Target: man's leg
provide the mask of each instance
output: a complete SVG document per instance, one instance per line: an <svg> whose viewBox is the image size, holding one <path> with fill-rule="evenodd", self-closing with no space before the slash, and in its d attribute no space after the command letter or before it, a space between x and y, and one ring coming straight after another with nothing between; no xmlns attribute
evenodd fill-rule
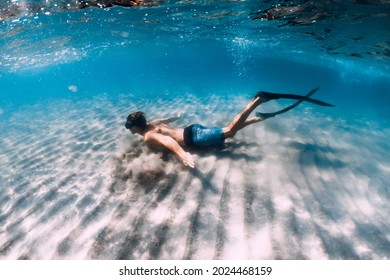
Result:
<svg viewBox="0 0 390 280"><path fill-rule="evenodd" d="M304 96L297 95L293 94L280 94L270 93L259 91L251 101L240 114L237 115L229 125L228 127L223 128L224 135L225 139L233 137L239 130L251 124L259 122L271 117L281 114L290 110L294 108L302 102L305 101L314 103L318 105L327 106L335 106L328 103L314 99L308 98L316 92L320 88L315 88L308 93ZM282 98L298 99L298 101L291 105L283 109L276 112L270 113L256 113L256 117L248 118L251 112L259 105L270 100Z"/></svg>
<svg viewBox="0 0 390 280"><path fill-rule="evenodd" d="M258 96L255 96L246 106L233 120L229 125L229 126L223 128L224 137L225 139L233 137L239 130L247 126L247 125L261 121L263 119L260 117L255 117L248 119L249 116L254 109L262 103L266 102L266 100L264 100Z"/></svg>

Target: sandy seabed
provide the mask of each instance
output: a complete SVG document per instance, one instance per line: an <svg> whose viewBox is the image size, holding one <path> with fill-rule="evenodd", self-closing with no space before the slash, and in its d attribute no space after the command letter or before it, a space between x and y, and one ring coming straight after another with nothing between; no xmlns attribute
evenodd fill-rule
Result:
<svg viewBox="0 0 390 280"><path fill-rule="evenodd" d="M183 127L195 122L207 125L226 125L250 98L246 97L212 95L202 98L187 93L184 97L140 99L130 93L114 100L107 95L79 101L64 100L28 106L12 111L3 110L0 119L2 130L0 141L0 178L1 182L0 203L0 259L390 259L390 195L389 128L382 129L374 122L354 122L317 112L315 107L302 104L299 108L285 114L248 127L222 147L190 151L196 158L196 169L186 168L172 153L146 146L139 137L131 135L123 126L129 112L144 109L150 118L166 117L186 112L176 125ZM267 104L267 111L276 110L276 104Z"/></svg>

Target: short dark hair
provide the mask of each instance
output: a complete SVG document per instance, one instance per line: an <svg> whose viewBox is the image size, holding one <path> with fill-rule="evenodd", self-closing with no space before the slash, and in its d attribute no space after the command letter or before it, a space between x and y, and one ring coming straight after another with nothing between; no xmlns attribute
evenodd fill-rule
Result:
<svg viewBox="0 0 390 280"><path fill-rule="evenodd" d="M136 126L142 129L145 129L147 124L144 112L139 111L131 113L127 118L127 121L125 125L126 128L129 129L132 127Z"/></svg>

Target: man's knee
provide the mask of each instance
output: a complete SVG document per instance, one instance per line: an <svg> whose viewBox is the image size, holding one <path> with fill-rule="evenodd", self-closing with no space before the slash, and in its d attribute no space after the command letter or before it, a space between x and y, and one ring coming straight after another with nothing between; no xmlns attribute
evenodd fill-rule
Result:
<svg viewBox="0 0 390 280"><path fill-rule="evenodd" d="M237 132L238 131L230 127L225 127L224 129L223 127L223 131L224 137L225 139L234 137Z"/></svg>

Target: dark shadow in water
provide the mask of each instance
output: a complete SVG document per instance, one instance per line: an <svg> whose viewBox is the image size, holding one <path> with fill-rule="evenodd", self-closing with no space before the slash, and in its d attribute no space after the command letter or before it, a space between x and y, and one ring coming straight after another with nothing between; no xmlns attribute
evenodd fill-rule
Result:
<svg viewBox="0 0 390 280"><path fill-rule="evenodd" d="M294 207L293 210L289 212L288 222L285 228L285 229L287 233L289 233L285 235L291 239L294 238L298 244L295 246L301 246L302 242L308 237L309 233L309 227L307 224L307 222L302 219L294 213ZM299 248L291 248L290 252L290 256L291 256L295 259L308 259L300 252ZM286 242L289 244L295 244L292 242Z"/></svg>
<svg viewBox="0 0 390 280"><path fill-rule="evenodd" d="M81 224L82 224L83 227L86 227L95 221L104 213L107 206L107 199L104 199L101 203L96 206L93 210L86 215L84 217Z"/></svg>
<svg viewBox="0 0 390 280"><path fill-rule="evenodd" d="M244 223L246 226L246 228L250 229L251 227L256 226L256 218L253 209L254 200L256 199L256 186L253 184L248 184L245 186L244 193L244 202L245 200L244 207Z"/></svg>
<svg viewBox="0 0 390 280"><path fill-rule="evenodd" d="M238 161L242 159L249 162L257 162L261 161L263 157L259 155L255 156L243 151L252 147L258 147L258 143L252 142L253 143L241 142L230 142L220 146L193 147L187 149L190 152L201 156L216 155L217 158L227 158L233 161Z"/></svg>
<svg viewBox="0 0 390 280"><path fill-rule="evenodd" d="M198 178L201 182L202 187L204 190L208 190L215 194L219 193L218 192L218 189L210 182L212 175L210 179L210 177L209 175L210 173L214 174L215 173L215 169L213 169L209 174L205 175L200 171L197 169L195 169L190 170L190 171L193 176L193 177Z"/></svg>
<svg viewBox="0 0 390 280"><path fill-rule="evenodd" d="M0 215L0 225L4 223L5 220L9 218L10 215L17 213L21 209L25 209L29 206L25 204L27 199L34 206L30 208L27 212L20 216L13 222L9 224L5 230L12 235L12 232L19 232L23 222L25 218L37 213L43 209L48 204L53 201L57 199L58 194L56 189L52 189L47 192L43 197L36 199L35 195L36 189L32 187L29 183L26 184L22 182L24 193L22 193L22 187L16 186L20 193L20 197L14 204L8 212ZM15 237L10 239L10 241L3 245L0 249L1 252L5 247L8 251L19 242L23 238L18 238L19 234L16 234ZM57 202L53 207L60 206ZM43 221L39 221L38 224ZM17 208L20 207L20 209Z"/></svg>
<svg viewBox="0 0 390 280"><path fill-rule="evenodd" d="M319 236L321 240L325 250L331 259L350 260L356 260L360 259L359 255L356 253L353 242L345 236L336 236L322 228L320 225L316 225L316 229Z"/></svg>
<svg viewBox="0 0 390 280"><path fill-rule="evenodd" d="M14 245L15 245L25 239L26 233L22 231L20 231L12 237L9 238L6 243L3 244L1 248L0 246L0 256L7 256Z"/></svg>
<svg viewBox="0 0 390 280"><path fill-rule="evenodd" d="M117 254L116 259L135 259L136 255L141 255L149 251L149 259L157 259L161 252L161 248L165 242L167 233L170 228L170 224L167 222L160 224L154 232L145 233L145 227L150 227L147 221L147 217L152 209L156 207L158 203L164 200L170 193L172 189L177 183L178 177L176 173L170 173L158 178L151 178L149 177L147 182L155 193L149 193L151 194L150 198L142 208L139 215L135 219L121 246L121 248ZM119 205L115 218L125 214L121 211L125 211L131 207L127 201L126 205ZM137 185L134 186L136 192L142 192L143 184L145 179L141 181L137 181ZM98 239L93 246L96 248L100 248L104 247L105 238L102 238L100 243ZM94 254L100 254L95 249ZM145 238L145 234L149 236L146 240Z"/></svg>
<svg viewBox="0 0 390 280"><path fill-rule="evenodd" d="M338 200L340 199L337 195L337 189L342 187L337 179L333 182L324 182L321 177L316 176L311 176L311 167L316 167L320 172L322 169L327 170L332 170L336 173L340 172L338 169L349 167L345 163L339 160L334 160L329 158L334 158L337 152L334 148L312 144L304 144L293 141L288 145L299 150L297 157L297 159L302 173L298 176L304 176L309 191L311 195L302 195L304 201L307 208L311 209L313 205L317 205L318 208L314 211L319 211L318 214L329 220L333 223L340 223L345 216L344 204ZM320 238L324 241L329 240L326 238ZM340 258L337 254L334 258ZM328 246L325 242L323 246ZM352 253L351 255L356 255L356 253Z"/></svg>
<svg viewBox="0 0 390 280"><path fill-rule="evenodd" d="M226 176L223 184L223 188L219 204L219 209L218 220L215 246L214 259L220 259L222 255L225 245L227 241L227 230L225 226L230 217L230 214L228 205L230 201L231 196L230 195L230 188L229 183Z"/></svg>
<svg viewBox="0 0 390 280"><path fill-rule="evenodd" d="M156 231L150 236L150 241L148 251L149 249L149 259L156 260L154 259L159 259L159 257L161 253L162 247L166 241L167 239L167 235L170 229L171 224L165 223L163 223L158 226Z"/></svg>
<svg viewBox="0 0 390 280"><path fill-rule="evenodd" d="M320 146L315 144L304 143L297 142L292 140L288 145L291 147L300 151L300 155L299 156L301 165L309 165L310 163L304 159L307 157L313 157L315 163L318 168L327 169L343 168L347 167L347 164L339 160L335 159L330 159L325 155L330 154L337 154L337 151L333 150L333 148Z"/></svg>
<svg viewBox="0 0 390 280"><path fill-rule="evenodd" d="M77 199L77 195L76 194L72 194L67 197L65 197L56 202L53 206L46 211L45 210L45 215L42 216L39 221L38 224L43 224L53 219L57 216L61 216L62 210L68 207L74 203Z"/></svg>
<svg viewBox="0 0 390 280"><path fill-rule="evenodd" d="M296 142L290 142L290 147L298 150L297 160L301 169L299 173L293 176L306 177L304 180L295 181L290 175L292 182L298 186L300 181L308 186L305 192L309 191L311 195L301 194L307 210L320 218L325 222L336 225L340 228L344 227L343 221L352 219L355 228L350 236L346 234L334 233L325 228L318 222L314 224L316 232L315 234L320 238L323 248L329 259L370 259L374 258L373 254L377 254L381 257L386 258L390 257L390 242L386 236L385 231L381 230L377 222L373 220L362 223L352 218L346 209L345 200L345 196L339 195L344 193L353 201L357 198L361 198L362 193L356 190L354 185L348 186L345 181L337 176L343 176L341 169L345 168L354 174L361 176L374 177L375 183L370 184L372 191L376 190L385 197L389 194L386 188L385 180L377 164L364 163L357 165L351 165L340 160L333 160L338 154L343 152L334 148L312 144L304 144ZM312 224L313 220L301 220L293 212L290 217L290 223L289 227L291 232L298 244L305 238L305 234ZM334 170L337 177L331 180L329 178L325 181L317 175L311 175L311 167L328 170ZM364 253L358 253L355 246L357 242L368 245L371 251ZM371 200L368 195L367 200Z"/></svg>
<svg viewBox="0 0 390 280"><path fill-rule="evenodd" d="M176 173L171 173L173 174L169 174L163 179L165 180L160 181L158 185L156 186L160 189L159 190L157 193L156 201L159 202L163 201L170 193L172 189L176 184L178 180L178 177Z"/></svg>
<svg viewBox="0 0 390 280"><path fill-rule="evenodd" d="M379 195L384 199L387 199L385 200L390 201L390 189L389 184L390 178L390 174L386 175L382 174L380 175L374 174L370 176L368 176L369 180L369 186L377 190Z"/></svg>
<svg viewBox="0 0 390 280"><path fill-rule="evenodd" d="M390 256L390 242L388 238L384 232L375 225L370 224L366 224L355 222L357 228L357 232L360 237L362 238L373 247L375 253L376 253L382 256L380 257L389 258Z"/></svg>
<svg viewBox="0 0 390 280"><path fill-rule="evenodd" d="M135 259L134 253L138 251L144 251L146 246L145 241L145 232L143 231L143 227L145 223L145 214L136 219L132 226L131 225L131 230L128 234L125 239L122 243L120 247L121 248L116 258L118 260Z"/></svg>
<svg viewBox="0 0 390 280"><path fill-rule="evenodd" d="M96 238L92 246L91 258L94 259L103 259L104 257L104 250L106 250L106 247L110 247L109 246L112 241L111 236L116 233L108 226L107 226L102 229L101 229Z"/></svg>
<svg viewBox="0 0 390 280"><path fill-rule="evenodd" d="M57 249L57 254L60 256L65 256L69 253L71 246L71 242L70 238L65 238L58 244Z"/></svg>
<svg viewBox="0 0 390 280"><path fill-rule="evenodd" d="M116 255L115 259L135 259L137 255L141 255L150 250L150 258L157 257L160 253L161 247L165 242L166 233L169 229L169 224L165 225L159 225L157 230L154 234L145 229L151 226L147 221L147 217L152 209L156 207L158 202L162 201L170 192L172 187L176 184L177 176L170 174L165 180L161 181L158 180L153 182L154 185L153 192L149 193L149 197L144 204L142 204L139 210L140 212L131 225L128 232L117 233L116 236L124 235L123 241L120 241L121 246L115 246L120 249L113 255ZM92 258L103 258L110 242L108 236L112 235L112 230L110 226L103 229L99 234L93 245L92 254ZM122 219L133 205L134 201L123 201L118 207L113 216L113 221ZM139 198L147 195L142 189L142 185L136 185L134 191L139 193ZM146 235L149 236L145 239Z"/></svg>
<svg viewBox="0 0 390 280"><path fill-rule="evenodd" d="M208 174L203 174L197 170L192 170L192 174L196 177L200 179L202 187L198 193L197 198L197 206L195 211L191 214L190 223L189 229L187 234L186 247L184 254L183 259L192 259L197 250L201 248L200 244L208 244L214 237L209 235L212 233L208 230L208 224L217 225L216 218L210 215L206 216L201 214L202 209L206 208L205 203L206 196L210 195L218 195L218 191L217 187L210 183L215 173L216 168L215 167L209 171ZM202 235L199 234L201 228L204 230ZM211 194L207 191L213 192ZM211 221L210 219L216 219Z"/></svg>
<svg viewBox="0 0 390 280"><path fill-rule="evenodd" d="M197 238L199 234L199 229L201 225L200 222L200 208L199 204L195 212L191 214L190 222L190 226L188 232L186 243L186 248L185 253L183 257L183 259L187 260L192 259L192 258L195 253L197 249Z"/></svg>

